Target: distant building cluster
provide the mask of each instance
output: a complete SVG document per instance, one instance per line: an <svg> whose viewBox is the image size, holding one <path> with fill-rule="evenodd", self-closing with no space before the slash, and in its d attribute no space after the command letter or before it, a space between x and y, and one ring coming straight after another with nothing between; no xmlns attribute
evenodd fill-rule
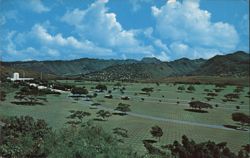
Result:
<svg viewBox="0 0 250 158"><path fill-rule="evenodd" d="M8 79L10 79L12 81L26 81L35 79L33 78L21 78L19 77L19 73L15 72L14 74L13 72L13 77L12 78L8 77Z"/></svg>

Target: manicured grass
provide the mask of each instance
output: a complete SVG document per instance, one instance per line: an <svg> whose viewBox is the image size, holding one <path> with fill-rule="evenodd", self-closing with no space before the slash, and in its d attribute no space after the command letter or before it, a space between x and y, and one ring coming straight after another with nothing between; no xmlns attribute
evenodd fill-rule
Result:
<svg viewBox="0 0 250 158"><path fill-rule="evenodd" d="M214 100L210 101L213 106L215 101L219 106L218 108L208 109L208 113L197 113L186 111L184 110L188 108L188 103L193 96L196 100L205 101L204 89L214 89L215 85L195 85L196 90L192 93L181 92L177 92L177 87L180 85L166 84L161 84L158 87L156 84L144 83L122 83L126 89L124 94L121 94L119 90L113 91L114 82L101 82L106 85L107 85L109 90L112 90L114 97L113 99L104 99L105 93L99 93L97 97L92 101L101 103L103 107L108 107L114 109L120 102L130 104L132 112L157 117L178 120L208 124L221 125L227 124L234 125L236 124L231 119L231 114L236 111L236 105L240 105L240 108L239 112L249 113L249 98L245 97L250 87L245 87L239 98L236 102L229 102L225 103L221 100L225 94L232 93L236 86L228 86L222 91L219 94ZM129 137L125 141L139 151L144 152L145 150L142 143L142 139L153 139L149 132L150 128L155 125L159 125L163 130L164 134L161 140L161 143L171 143L175 140L180 140L182 135L184 134L198 142L209 140L220 142L224 141L235 151L239 150L242 145L249 143L249 133L243 131L216 129L204 127L152 120L128 115L122 116L113 115L105 121L95 121L96 123L101 125L107 131L112 132L112 129L118 127L124 128L128 130ZM41 119L45 119L53 128L60 128L67 125L64 123L67 121L66 117L70 114L68 110L83 110L91 113L92 115L83 120L87 120L96 118L96 113L99 109L90 109L87 105L91 104L91 102L85 102L81 100L76 101L68 97L68 94L61 94L60 96L52 95L48 95L47 98L48 102L44 105L28 106L16 105L9 103L14 100L13 98L15 93L11 92L7 95L6 101L0 103L0 115L2 116L29 115ZM74 84L78 86L84 86L91 91L91 87L94 87L99 83L95 82L86 82L60 81L61 83ZM154 87L154 92L149 96L139 94L144 87ZM130 100L126 101L120 99L121 95L126 95L130 97ZM176 101L180 101L180 105L177 105ZM239 104L244 100L244 105ZM141 98L145 98L145 100L141 102ZM163 102L158 102L160 98ZM134 93L138 93L135 97ZM183 86L188 87L188 85Z"/></svg>

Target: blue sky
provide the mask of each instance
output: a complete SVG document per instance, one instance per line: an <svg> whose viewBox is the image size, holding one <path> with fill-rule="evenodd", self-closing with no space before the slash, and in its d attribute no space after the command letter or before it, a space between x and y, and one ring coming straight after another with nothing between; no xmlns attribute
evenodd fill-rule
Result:
<svg viewBox="0 0 250 158"><path fill-rule="evenodd" d="M192 59L199 58L209 58L215 55L231 53L238 50L243 50L249 52L249 0L94 0L21 0L0 0L0 54L3 61L30 60L55 60L59 59L66 60L87 57L91 58L114 59L140 59L144 57L156 57L162 60L167 61L173 60L184 57Z"/></svg>

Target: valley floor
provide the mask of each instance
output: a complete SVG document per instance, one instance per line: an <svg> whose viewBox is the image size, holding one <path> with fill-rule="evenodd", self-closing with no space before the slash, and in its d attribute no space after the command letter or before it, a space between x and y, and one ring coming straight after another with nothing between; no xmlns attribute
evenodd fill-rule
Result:
<svg viewBox="0 0 250 158"><path fill-rule="evenodd" d="M153 139L149 132L152 126L157 125L163 129L163 136L158 145L168 144L176 140L180 141L182 135L186 135L197 142L201 142L211 140L217 142L227 142L229 147L235 152L250 141L249 131L236 130L224 127L223 125L237 125L231 118L232 112L238 112L249 113L249 98L246 97L250 87L245 87L239 98L234 102L222 102L224 94L233 93L235 86L228 86L221 91L216 98L208 102L205 98L206 94L203 89L208 89L212 90L216 87L213 85L195 85L195 91L191 93L176 91L179 85L167 84L161 84L159 85L147 83L124 83L124 94L121 94L120 90L113 90L115 82L103 83L108 86L108 90L112 90L113 99L104 98L105 93L98 93L98 96L91 101L77 100L68 97L69 93L58 95L50 95L46 96L48 101L44 105L28 106L16 105L12 104L15 92L12 92L7 95L6 101L0 103L0 116L12 116L29 115L37 118L46 120L53 128L60 128L66 126L67 119L66 117L70 115L69 110L83 110L91 113L91 117L85 118L85 121L91 120L103 127L106 131L111 132L114 128L118 127L127 129L129 137L124 141L139 152L145 152L143 145L142 140L147 139ZM93 121L96 117L96 112L102 109L113 112L119 103L125 103L131 105L131 111L124 116L114 115L110 117L105 121ZM208 113L198 113L186 111L189 107L188 103L193 99L210 103L214 108L208 109ZM89 91L99 83L93 82L85 82L59 81L65 84L73 84L77 86L85 86ZM140 94L142 87L153 87L154 89L150 96ZM130 100L121 100L121 96L129 96ZM96 107L91 106L92 102L102 104ZM236 110L235 106L240 106L240 109ZM215 107L216 103L219 107ZM186 87L189 85L183 85ZM141 98L144 98L143 102Z"/></svg>

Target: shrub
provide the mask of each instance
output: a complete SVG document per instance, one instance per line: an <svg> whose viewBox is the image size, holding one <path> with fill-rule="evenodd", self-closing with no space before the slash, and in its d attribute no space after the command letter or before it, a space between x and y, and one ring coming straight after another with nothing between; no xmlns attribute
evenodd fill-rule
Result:
<svg viewBox="0 0 250 158"><path fill-rule="evenodd" d="M20 117L11 117L2 121L6 124L2 127L2 129L0 147L0 155L4 157L18 157L22 158L27 157L47 157L47 150L46 152L43 148L45 137L52 132L51 128L48 127L47 123L43 120L34 120L32 117L28 116L22 116Z"/></svg>
<svg viewBox="0 0 250 158"><path fill-rule="evenodd" d="M53 158L74 158L97 157L113 157L126 158L128 157L139 158L140 156L134 152L124 144L120 145L118 139L117 139L108 134L101 128L93 125L89 122L83 127L79 126L72 127L72 126L55 131L52 131L47 125L45 121L41 120L34 120L32 117L27 116L23 117L13 117L3 120L6 124L3 126L0 144L0 156L8 158L44 158L48 157Z"/></svg>
<svg viewBox="0 0 250 158"><path fill-rule="evenodd" d="M129 109L130 105L129 104L119 103L117 107L114 109L120 111L124 113L131 111L130 107Z"/></svg>
<svg viewBox="0 0 250 158"><path fill-rule="evenodd" d="M178 90L182 91L186 89L185 88L182 84L182 86L180 86L179 85Z"/></svg>
<svg viewBox="0 0 250 158"><path fill-rule="evenodd" d="M72 88L71 93L74 94L80 94L78 95L84 94L88 94L88 90L86 89L84 88L86 87L74 87L76 88Z"/></svg>
<svg viewBox="0 0 250 158"><path fill-rule="evenodd" d="M186 89L189 91L195 91L195 87L191 85Z"/></svg>
<svg viewBox="0 0 250 158"><path fill-rule="evenodd" d="M107 90L107 86L102 84L98 84L96 87L96 89L101 90L102 91Z"/></svg>
<svg viewBox="0 0 250 158"><path fill-rule="evenodd" d="M243 113L237 112L235 113L233 113L232 116L232 120L236 122L239 122L242 126L242 127L246 124L248 124L249 126L250 122L250 116L247 115Z"/></svg>
<svg viewBox="0 0 250 158"><path fill-rule="evenodd" d="M109 134L105 133L103 129L99 127L93 125L89 125L84 127L68 128L61 130L56 133L51 134L46 140L46 144L45 149L49 151L49 157L56 158L84 158L101 157L114 158L112 157L126 158L131 157L136 158L140 157L130 149L124 145L120 145L116 139Z"/></svg>
<svg viewBox="0 0 250 158"><path fill-rule="evenodd" d="M0 101L5 101L6 93L4 91L0 91Z"/></svg>
<svg viewBox="0 0 250 158"><path fill-rule="evenodd" d="M146 87L141 89L142 91L147 93L152 92L153 92L153 88L152 87L148 88L150 87Z"/></svg>
<svg viewBox="0 0 250 158"><path fill-rule="evenodd" d="M189 140L187 136L183 135L182 138L182 142L180 143L177 141L176 141L172 144L170 144L163 147L166 148L170 150L172 155L175 157L177 156L180 158L213 158L217 157L220 158L224 157L231 158L236 158L237 156L227 147L227 143L224 142L216 144L215 142L210 141L199 143L194 142L196 141L190 140ZM247 157L243 157L241 158L245 158Z"/></svg>
<svg viewBox="0 0 250 158"><path fill-rule="evenodd" d="M190 107L195 109L199 109L200 110L204 108L212 108L212 104L211 106L210 104L198 101L193 101L189 103Z"/></svg>

